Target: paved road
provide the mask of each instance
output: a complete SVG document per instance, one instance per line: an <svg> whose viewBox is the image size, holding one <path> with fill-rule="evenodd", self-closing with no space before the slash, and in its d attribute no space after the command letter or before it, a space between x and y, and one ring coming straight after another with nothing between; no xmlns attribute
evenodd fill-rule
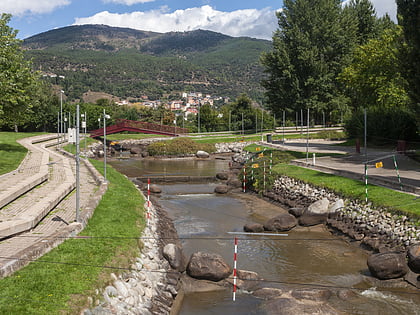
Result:
<svg viewBox="0 0 420 315"><path fill-rule="evenodd" d="M388 151L372 149L368 148L367 157L363 154L357 154L355 148L351 147L337 146L340 141L309 140L309 159L298 160L297 163L303 166L306 165L311 168L319 169L321 171L333 173L340 175L359 179L363 179L365 169L364 164L368 160L368 179L373 183L389 187L395 189L400 189L400 186L393 158L395 155L398 171L404 190L420 195L420 163L414 161L406 156L393 151ZM269 143L265 142L262 144L283 150L306 152L306 141L302 140L289 140L284 144L281 142ZM315 165L313 165L313 153L331 153L346 154L343 156L321 157L315 157ZM376 162L383 162L383 168L378 168L374 167Z"/></svg>

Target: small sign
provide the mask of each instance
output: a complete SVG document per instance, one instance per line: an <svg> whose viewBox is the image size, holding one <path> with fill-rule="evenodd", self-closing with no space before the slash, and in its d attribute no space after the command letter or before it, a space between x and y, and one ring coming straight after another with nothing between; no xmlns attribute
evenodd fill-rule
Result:
<svg viewBox="0 0 420 315"><path fill-rule="evenodd" d="M68 128L68 142L71 143L76 143L76 128Z"/></svg>
<svg viewBox="0 0 420 315"><path fill-rule="evenodd" d="M257 151L261 151L261 148L260 147L256 147L255 150Z"/></svg>
<svg viewBox="0 0 420 315"><path fill-rule="evenodd" d="M82 128L84 128L85 130L86 126L86 121L82 121Z"/></svg>
<svg viewBox="0 0 420 315"><path fill-rule="evenodd" d="M260 158L264 157L264 153L261 153L257 156Z"/></svg>
<svg viewBox="0 0 420 315"><path fill-rule="evenodd" d="M383 166L383 162L377 162L379 163L375 163L376 168L382 168Z"/></svg>
<svg viewBox="0 0 420 315"><path fill-rule="evenodd" d="M254 163L253 165L252 163L252 168L259 168L259 164L258 163Z"/></svg>

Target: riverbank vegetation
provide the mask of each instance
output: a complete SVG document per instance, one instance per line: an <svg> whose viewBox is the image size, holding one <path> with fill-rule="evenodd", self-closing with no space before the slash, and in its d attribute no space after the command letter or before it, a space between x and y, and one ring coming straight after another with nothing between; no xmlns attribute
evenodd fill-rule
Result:
<svg viewBox="0 0 420 315"><path fill-rule="evenodd" d="M67 240L61 245L34 262L10 276L0 280L0 288L1 292L0 307L2 314L79 314L83 308L88 306L87 296L95 296L95 289L105 287L109 279L110 272L117 271L129 267L134 258L138 256L139 252L138 238L141 234L145 224L143 209L144 200L135 187L127 178L112 168L108 166L107 175L109 182L109 187L95 211L87 226L80 234L81 238ZM102 162L91 161L100 172L102 171Z"/></svg>
<svg viewBox="0 0 420 315"><path fill-rule="evenodd" d="M175 138L171 140L160 141L152 143L148 147L148 151L151 156L181 155L194 154L200 150L205 151L209 153L213 153L217 150L214 145L206 143L198 143L194 141L190 138L183 137L181 138Z"/></svg>

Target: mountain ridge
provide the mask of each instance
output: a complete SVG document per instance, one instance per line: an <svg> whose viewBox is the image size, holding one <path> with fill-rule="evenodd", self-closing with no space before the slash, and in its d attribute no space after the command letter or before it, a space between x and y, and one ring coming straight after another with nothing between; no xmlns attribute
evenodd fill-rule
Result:
<svg viewBox="0 0 420 315"><path fill-rule="evenodd" d="M24 40L23 45L27 57L32 59L35 69L48 73L53 73L67 77L60 84L70 93L71 99L79 99L84 92L91 90L109 93L119 97L139 97L143 95L151 95L157 97L177 91L190 90L202 90L202 92L234 97L242 93L247 93L258 98L263 94L259 83L264 73L259 61L261 53L271 48L271 41L242 37L234 37L206 30L198 30L187 32L178 32L160 33L113 27L102 25L78 25L52 30L32 36Z"/></svg>

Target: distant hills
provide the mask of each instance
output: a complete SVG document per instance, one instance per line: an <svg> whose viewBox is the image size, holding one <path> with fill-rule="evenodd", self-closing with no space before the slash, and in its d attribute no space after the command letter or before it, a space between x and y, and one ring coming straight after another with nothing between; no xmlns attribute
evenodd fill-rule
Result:
<svg viewBox="0 0 420 315"><path fill-rule="evenodd" d="M136 99L146 95L153 99L171 95L175 98L178 93L185 91L197 91L222 96L235 97L242 93L246 93L254 99L261 99L263 91L260 82L263 76L263 69L259 62L261 52L271 50L271 42L244 37L236 38L209 31L199 30L187 32L156 33L101 25L84 25L66 27L49 31L25 39L23 45L27 57L32 59L35 69L42 71L54 83L62 86L70 100L81 99L83 93L90 91L107 93L122 98L131 98ZM66 76L61 80L59 76Z"/></svg>

